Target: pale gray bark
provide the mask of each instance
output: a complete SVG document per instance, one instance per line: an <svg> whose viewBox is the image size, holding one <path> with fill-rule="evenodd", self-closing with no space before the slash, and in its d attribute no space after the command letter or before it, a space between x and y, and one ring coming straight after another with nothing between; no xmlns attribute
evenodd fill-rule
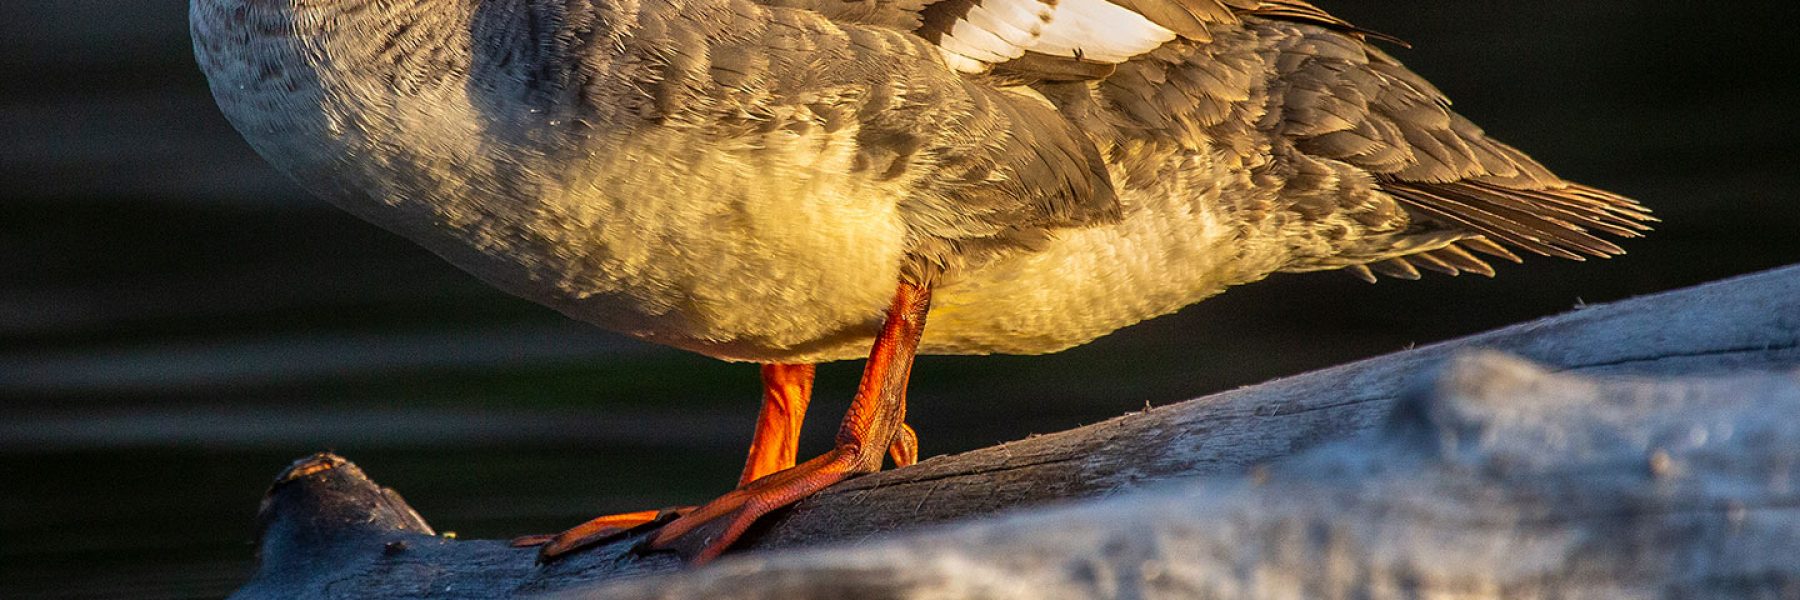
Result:
<svg viewBox="0 0 1800 600"><path fill-rule="evenodd" d="M1158 490L902 535L861 545L748 555L732 564L571 593L578 598L992 598L1047 599L1125 598L1654 597L1800 597L1800 372L1714 377L1608 380L1548 371L1506 355L1477 353L1459 360L1436 385L1404 405L1377 434L1325 445L1247 475L1188 480Z"/></svg>
<svg viewBox="0 0 1800 600"><path fill-rule="evenodd" d="M1291 597L1418 594L1620 596L1649 594L1800 595L1800 385L1791 369L1800 363L1800 266L1602 306L1497 331L1263 384L850 481L808 500L752 534L751 549L794 548L849 541L860 545L747 554L706 569L682 571L670 556L632 554L632 538L546 566L500 542L440 540L398 497L380 490L340 458L322 457L301 464L332 466L276 484L263 511L262 567L238 597L490 597L558 590L598 597L846 597ZM1476 348L1504 351L1548 365L1542 368L1488 354L1471 355L1446 372L1445 361ZM1069 499L1087 499L1063 508L1025 509L995 520L970 517ZM953 520L968 522L890 536L891 531ZM610 579L651 574L655 577L597 590Z"/></svg>

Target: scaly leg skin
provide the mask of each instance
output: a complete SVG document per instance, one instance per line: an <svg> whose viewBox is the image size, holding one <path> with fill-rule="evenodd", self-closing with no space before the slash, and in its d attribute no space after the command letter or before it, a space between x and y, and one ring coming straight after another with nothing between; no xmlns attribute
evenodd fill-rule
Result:
<svg viewBox="0 0 1800 600"><path fill-rule="evenodd" d="M739 482L740 487L770 474L792 467L795 463L799 433L810 399L815 369L813 365L766 364L762 366L763 401L746 464ZM558 534L524 536L511 540L514 547L540 546L540 560L549 560L579 549L599 544L646 527L662 524L693 511L694 506L669 509L632 512L599 517Z"/></svg>
<svg viewBox="0 0 1800 600"><path fill-rule="evenodd" d="M761 516L811 495L850 476L878 471L886 454L893 451L897 463L916 460L916 438L901 432L908 430L904 424L906 384L930 302L929 288L902 282L898 288L885 323L874 344L854 400L841 425L835 449L799 465L756 480L705 505L660 528L646 543L647 549L675 551L694 564L709 562L728 548Z"/></svg>
<svg viewBox="0 0 1800 600"><path fill-rule="evenodd" d="M764 364L761 369L763 385L763 400L748 458L737 486L741 487L770 474L792 467L796 464L798 440L806 411L810 401L815 372L814 365Z"/></svg>

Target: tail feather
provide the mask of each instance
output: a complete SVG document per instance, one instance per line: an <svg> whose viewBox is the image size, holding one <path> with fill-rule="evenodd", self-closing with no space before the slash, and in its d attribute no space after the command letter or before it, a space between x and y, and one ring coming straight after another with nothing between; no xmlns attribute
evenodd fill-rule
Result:
<svg viewBox="0 0 1800 600"><path fill-rule="evenodd" d="M1620 256L1626 251L1601 235L1629 238L1642 237L1657 220L1648 209L1629 198L1573 182L1538 188L1513 187L1476 179L1439 183L1388 181L1382 186L1422 219L1437 226L1466 231L1469 235L1452 243L1347 269L1355 276L1373 282L1376 274L1403 279L1418 279L1420 268L1455 275L1466 272L1492 277L1495 269L1472 251L1516 262L1521 260L1509 247L1537 254L1574 260Z"/></svg>

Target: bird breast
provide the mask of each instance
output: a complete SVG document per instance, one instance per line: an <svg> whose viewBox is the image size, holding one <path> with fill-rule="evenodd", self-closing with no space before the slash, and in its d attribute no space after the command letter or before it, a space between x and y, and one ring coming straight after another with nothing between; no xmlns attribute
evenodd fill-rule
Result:
<svg viewBox="0 0 1800 600"><path fill-rule="evenodd" d="M852 130L776 129L722 143L703 132L635 120L572 114L538 102L519 80L473 81L466 26L440 32L452 49L461 35L464 51L434 49L432 60L404 59L442 72L404 75L393 63L360 66L346 56L378 60L350 36L296 36L293 14L251 14L256 24L201 1L193 12L197 54L225 114L263 156L309 189L350 212L411 239L493 285L607 329L724 358L754 360L811 352L824 340L859 338L878 326L898 276L905 235L893 186L852 167L857 155Z"/></svg>
<svg viewBox="0 0 1800 600"><path fill-rule="evenodd" d="M723 137L708 128L678 127L636 113L628 67L601 69L622 79L585 81L581 111L538 88L546 65L511 60L477 61L474 19L481 3L459 3L446 12L421 12L425 3L361 3L365 10L400 11L368 22L406 25L365 34L322 28L340 19L294 8L237 10L240 1L196 0L192 13L197 55L224 113L263 156L310 190L362 218L403 235L503 290L616 332L725 359L770 362L810 362L854 358L865 354L899 278L910 230L899 208L913 186L869 165L857 146L855 123L840 127L760 127ZM1059 350L1187 304L1222 288L1230 278L1223 266L1247 264L1205 211L1220 192L1211 172L1186 164L1155 185L1131 189L1121 201L1130 209L1117 224L1059 232L1035 250L999 258L943 283L921 350L928 353L1039 353ZM342 11L353 2L314 9Z"/></svg>

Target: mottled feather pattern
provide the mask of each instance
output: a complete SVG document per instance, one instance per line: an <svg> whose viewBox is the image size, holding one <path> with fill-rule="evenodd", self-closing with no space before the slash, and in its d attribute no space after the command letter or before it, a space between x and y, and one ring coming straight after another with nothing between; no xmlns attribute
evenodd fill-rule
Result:
<svg viewBox="0 0 1800 600"><path fill-rule="evenodd" d="M1452 110L1444 94L1390 57L1365 43L1342 36L1303 33L1280 44L1278 85L1286 90L1279 106L1279 131L1304 155L1346 163L1372 175L1380 189L1403 205L1407 224L1398 237L1441 236L1445 230L1476 236L1535 253L1572 259L1613 256L1624 251L1594 232L1633 238L1648 230L1648 213L1629 199L1562 180L1524 154L1487 136L1480 128ZM1377 272L1416 279L1415 265L1444 272L1491 273L1491 268L1471 262L1464 251L1437 248L1411 253L1392 236L1376 236L1311 263L1300 261L1292 270L1370 261ZM1475 242L1472 249L1487 251L1490 245ZM1510 253L1486 252L1511 259Z"/></svg>
<svg viewBox="0 0 1800 600"><path fill-rule="evenodd" d="M1514 250L1572 258L1618 254L1606 237L1638 236L1653 218L1623 197L1563 180L1454 112L1442 93L1370 43L1384 38L1298 0L937 0L192 0L197 55L227 116L270 161L345 209L411 238L498 287L627 335L733 360L809 362L860 357L881 320L896 279L933 282L937 291L924 353L1031 353L1057 351L1276 272L1345 269L1358 276L1416 278L1422 270L1493 275L1488 259L1518 260Z"/></svg>
<svg viewBox="0 0 1800 600"><path fill-rule="evenodd" d="M1299 0L1117 0L1107 8L1131 11L1155 25L1153 32L1114 17L1106 30L1096 25L1110 16L1076 1L1045 11L1046 31L1061 28L1063 37L1014 44L1027 53L960 53L952 65L971 72L969 59L1004 75L1051 82L1085 78L1102 80L1102 94L1131 130L1119 135L1171 138L1191 150L1207 145L1197 141L1240 140L1232 150L1242 152L1247 139L1265 138L1272 160L1268 171L1291 171L1284 184L1293 192L1283 208L1300 216L1304 231L1279 231L1295 244L1296 258L1288 270L1302 271L1373 262L1394 274L1416 274L1404 256L1416 253L1421 267L1446 273L1492 271L1455 244L1455 237L1481 236L1536 253L1569 258L1616 255L1620 249L1590 232L1632 237L1647 229L1648 213L1622 197L1564 182L1522 153L1496 141L1451 109L1443 93L1368 42L1390 37L1361 28ZM951 34L985 8L1037 3L1033 0L949 0L924 8L920 34L942 46L965 47ZM1258 107L1268 115L1254 131L1213 131L1265 87L1272 90ZM1073 38L1104 30L1112 37L1093 41L1098 52L1077 52ZM1116 150L1120 144L1100 136L1096 144ZM1249 45L1234 33L1255 32Z"/></svg>

